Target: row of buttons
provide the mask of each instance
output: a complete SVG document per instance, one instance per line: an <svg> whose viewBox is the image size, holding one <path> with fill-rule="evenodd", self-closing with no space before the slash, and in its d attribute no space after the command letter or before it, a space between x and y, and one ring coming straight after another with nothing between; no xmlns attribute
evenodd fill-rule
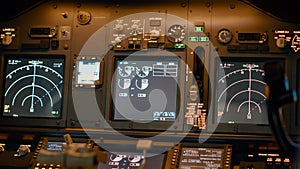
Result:
<svg viewBox="0 0 300 169"><path fill-rule="evenodd" d="M224 164L225 168L226 169L228 169L226 168L230 169L231 160L232 150L232 146L230 145L228 145L225 158L225 166Z"/></svg>
<svg viewBox="0 0 300 169"><path fill-rule="evenodd" d="M57 164L58 165L50 164L46 164L36 163L34 167L34 169L61 169L61 165Z"/></svg>
<svg viewBox="0 0 300 169"><path fill-rule="evenodd" d="M173 149L173 151L171 163L172 166L176 166L177 169L179 165L179 159L178 161L179 155L179 147L177 146L176 145Z"/></svg>

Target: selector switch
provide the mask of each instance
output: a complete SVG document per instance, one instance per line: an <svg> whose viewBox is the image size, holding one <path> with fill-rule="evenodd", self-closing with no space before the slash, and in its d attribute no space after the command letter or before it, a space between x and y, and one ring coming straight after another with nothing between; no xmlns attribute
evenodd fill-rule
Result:
<svg viewBox="0 0 300 169"><path fill-rule="evenodd" d="M4 152L6 150L4 148L5 144L0 143L0 152Z"/></svg>
<svg viewBox="0 0 300 169"><path fill-rule="evenodd" d="M19 157L27 155L30 151L30 147L29 149L30 145L25 145L21 144L18 149L16 154L14 154L14 157Z"/></svg>
<svg viewBox="0 0 300 169"><path fill-rule="evenodd" d="M276 42L276 46L279 48L285 48L285 47L287 44L287 42L285 38L281 37L277 39Z"/></svg>

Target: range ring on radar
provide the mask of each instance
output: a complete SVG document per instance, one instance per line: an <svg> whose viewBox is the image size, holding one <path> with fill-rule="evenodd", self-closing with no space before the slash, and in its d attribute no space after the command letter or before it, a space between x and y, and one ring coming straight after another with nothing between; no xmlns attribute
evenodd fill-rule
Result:
<svg viewBox="0 0 300 169"><path fill-rule="evenodd" d="M62 94L63 80L64 62L63 58L41 58L37 59L32 57L8 57L5 62L6 62L6 70L4 91L4 116L23 117L44 117L59 118L61 114L61 104Z"/></svg>

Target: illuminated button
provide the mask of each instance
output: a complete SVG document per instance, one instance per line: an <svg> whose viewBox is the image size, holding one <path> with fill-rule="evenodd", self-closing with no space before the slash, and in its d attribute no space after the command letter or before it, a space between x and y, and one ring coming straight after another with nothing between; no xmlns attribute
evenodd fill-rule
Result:
<svg viewBox="0 0 300 169"><path fill-rule="evenodd" d="M281 162L281 158L277 158L276 157L275 162Z"/></svg>
<svg viewBox="0 0 300 169"><path fill-rule="evenodd" d="M289 158L285 158L284 161L286 163L290 163L290 159Z"/></svg>
<svg viewBox="0 0 300 169"><path fill-rule="evenodd" d="M134 48L134 42L132 41L128 41L128 48Z"/></svg>
<svg viewBox="0 0 300 169"><path fill-rule="evenodd" d="M135 48L137 49L141 47L141 41L136 41Z"/></svg>
<svg viewBox="0 0 300 169"><path fill-rule="evenodd" d="M39 154L40 153L35 153L34 152L33 157L37 157Z"/></svg>

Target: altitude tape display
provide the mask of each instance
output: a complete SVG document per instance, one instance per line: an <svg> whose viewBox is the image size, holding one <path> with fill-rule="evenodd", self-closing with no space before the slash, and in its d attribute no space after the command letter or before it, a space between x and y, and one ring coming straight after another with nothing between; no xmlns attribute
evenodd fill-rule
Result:
<svg viewBox="0 0 300 169"><path fill-rule="evenodd" d="M265 83L263 80L264 72L262 68L264 62L263 60L257 61L249 59L247 60L239 58L221 58L222 62L219 62L216 64L217 68L217 79L216 83L217 95L217 121L220 121L222 123L236 123L241 124L245 123L256 124L268 124L266 104L266 97L264 94L264 87ZM220 75L220 71L225 72L225 75ZM226 92L226 96L224 95Z"/></svg>
<svg viewBox="0 0 300 169"><path fill-rule="evenodd" d="M63 56L57 57L51 56L53 57L24 56L20 57L12 56L5 57L5 63L6 67L5 74L4 97L3 101L4 107L3 116L22 117L36 117L59 118L61 114L63 86L64 68L64 60Z"/></svg>

